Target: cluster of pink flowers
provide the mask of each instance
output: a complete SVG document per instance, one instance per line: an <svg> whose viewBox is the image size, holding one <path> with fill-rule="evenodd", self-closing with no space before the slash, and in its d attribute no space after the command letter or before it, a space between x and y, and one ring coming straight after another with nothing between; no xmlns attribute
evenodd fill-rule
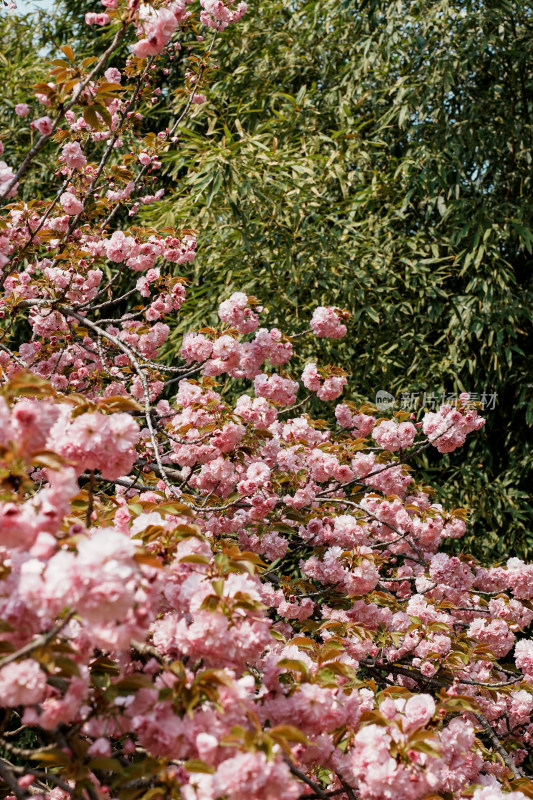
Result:
<svg viewBox="0 0 533 800"><path fill-rule="evenodd" d="M15 178L12 167L11 167L4 161L0 159L0 192L2 196ZM14 197L17 192L18 184L10 188L6 196L7 198ZM2 155L4 148L3 142L0 140L0 155Z"/></svg>
<svg viewBox="0 0 533 800"><path fill-rule="evenodd" d="M60 198L60 202L64 209L66 214L70 216L79 214L83 212L84 206L82 202L71 192L64 192Z"/></svg>
<svg viewBox="0 0 533 800"><path fill-rule="evenodd" d="M257 376L254 380L254 387L257 397L262 397L270 400L282 406L289 406L295 402L298 388L298 383L290 378L284 378L279 375L275 374L269 376L263 373Z"/></svg>
<svg viewBox="0 0 533 800"><path fill-rule="evenodd" d="M138 27L137 32L141 39L131 47L135 55L139 58L144 58L162 53L172 37L179 23L187 17L185 4L186 0L178 0L165 7L161 7L156 9L144 4L141 6L138 17Z"/></svg>
<svg viewBox="0 0 533 800"><path fill-rule="evenodd" d="M475 410L468 410L464 412L459 408L455 408L444 404L437 412L429 412L425 414L422 423L423 432L441 453L451 452L464 444L467 434L482 427L483 421L477 414ZM468 395L461 395L460 399L468 400Z"/></svg>
<svg viewBox="0 0 533 800"><path fill-rule="evenodd" d="M253 332L258 327L258 317L248 305L248 297L243 292L238 292L231 295L231 297L220 304L218 313L221 320L236 328L239 333L244 334ZM258 311L262 310L259 307Z"/></svg>
<svg viewBox="0 0 533 800"><path fill-rule="evenodd" d="M28 104L26 103L19 103L15 105L15 112L18 116L23 118L24 117L30 112L30 108Z"/></svg>
<svg viewBox="0 0 533 800"><path fill-rule="evenodd" d="M40 702L44 697L46 690L46 674L33 659L24 659L14 663L8 664L0 670L0 706L11 707L33 705Z"/></svg>
<svg viewBox="0 0 533 800"><path fill-rule="evenodd" d="M384 449L392 452L410 447L413 443L417 432L415 426L410 422L403 422L397 423L392 420L383 420L372 430L372 436L379 446Z"/></svg>
<svg viewBox="0 0 533 800"><path fill-rule="evenodd" d="M68 142L63 146L61 155L59 158L60 161L64 161L66 165L69 169L83 169L87 163L87 159L83 152L79 141L75 141L71 142Z"/></svg>
<svg viewBox="0 0 533 800"><path fill-rule="evenodd" d="M244 14L248 9L247 3L242 0L238 4L234 6L234 0L227 0L226 4L223 0L200 0L203 10L200 16L202 23L215 30L224 30L229 24L237 22Z"/></svg>
<svg viewBox="0 0 533 800"><path fill-rule="evenodd" d="M330 307L321 307L315 309L311 319L311 328L317 336L337 339L345 336L347 332L347 326L342 324L338 309Z"/></svg>
<svg viewBox="0 0 533 800"><path fill-rule="evenodd" d="M63 413L50 431L50 443L55 451L74 464L78 473L88 470L99 470L103 477L113 479L130 472L136 456L135 448L140 436L138 423L128 414L124 413L106 415L99 412L85 413L73 418L66 407Z"/></svg>
<svg viewBox="0 0 533 800"><path fill-rule="evenodd" d="M281 366L291 359L293 350L290 341L283 341L281 332L277 328L270 329L259 329L252 341L243 343L230 334L226 333L212 341L201 333L189 333L185 335L181 350L181 355L189 365L195 362L203 362L203 374L213 376L218 376L226 373L233 377L244 377L251 379L259 376L262 367L267 359L272 366ZM247 320L244 327L250 327L251 323Z"/></svg>
<svg viewBox="0 0 533 800"><path fill-rule="evenodd" d="M302 375L302 381L305 387L311 391L316 392L318 398L324 401L328 401L335 400L342 392L347 382L346 376L342 375L331 375L322 379L315 363L309 363L304 369Z"/></svg>
<svg viewBox="0 0 533 800"><path fill-rule="evenodd" d="M85 23L88 25L95 25L102 26L107 24L110 22L110 18L109 14L105 13L99 13L89 12L85 14Z"/></svg>

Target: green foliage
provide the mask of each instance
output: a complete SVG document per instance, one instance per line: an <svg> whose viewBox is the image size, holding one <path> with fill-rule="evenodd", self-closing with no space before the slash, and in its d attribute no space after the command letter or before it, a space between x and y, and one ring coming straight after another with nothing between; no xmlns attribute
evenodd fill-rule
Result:
<svg viewBox="0 0 533 800"><path fill-rule="evenodd" d="M19 164L38 134L30 128L31 119L46 114L46 109L35 100L31 103L31 90L34 84L42 78L46 63L46 44L50 42L53 36L53 22L50 17L42 12L37 14L20 16L8 12L0 13L0 39L2 46L0 53L0 80L2 88L2 102L0 106L0 140L4 143L5 153L2 157L10 164ZM35 196L36 190L46 194L52 177L49 164L45 156L41 155L31 176L25 185L23 191L25 200ZM38 114L30 113L23 119L16 115L14 110L16 103L30 102Z"/></svg>
<svg viewBox="0 0 533 800"><path fill-rule="evenodd" d="M64 55L58 51L62 45L69 44L74 47L78 60L88 55L99 55L106 47L112 34L107 30L95 32L84 23L84 12L91 9L91 3L61 1L56 3L54 11L37 10L30 13L20 14L0 8L0 78L2 85L2 102L0 106L0 139L4 144L6 153L2 157L10 165L16 167L20 165L26 154L40 134L30 127L31 121L48 114L50 110L34 97L34 87L39 82L47 82L52 58ZM26 200L49 196L57 191L57 182L52 168L53 162L49 155L50 145L42 151L34 162L35 166L25 178L18 193ZM27 102L31 110L24 119L17 116L14 111L16 103ZM125 59L127 48L125 44L115 55L109 65L122 64Z"/></svg>
<svg viewBox="0 0 533 800"><path fill-rule="evenodd" d="M373 398L377 390L438 395L458 391L497 393L495 410L487 411L487 432L451 459L442 493L448 502L471 507L474 521L466 546L479 554L500 558L512 551L531 557L533 548L526 489L531 478L530 434L533 412L530 364L532 231L531 159L533 98L532 9L526 2L376 2L364 4L326 0L275 0L266 4L254 1L236 36L224 38L217 46L222 67L208 91L209 101L189 122L167 164L169 180L167 200L148 214L157 223L190 225L199 231L199 255L192 274L189 312L175 330L176 347L184 324L201 320L227 292L242 288L260 297L269 309L269 322L301 329L312 307L320 303L345 307L354 314L350 334L340 349L341 362L352 374L352 398ZM324 356L338 359L339 351L324 349Z"/></svg>

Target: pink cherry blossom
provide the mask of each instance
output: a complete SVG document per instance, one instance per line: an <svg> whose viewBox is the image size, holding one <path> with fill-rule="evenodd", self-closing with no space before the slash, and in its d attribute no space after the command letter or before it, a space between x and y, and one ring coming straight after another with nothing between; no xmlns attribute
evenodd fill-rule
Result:
<svg viewBox="0 0 533 800"><path fill-rule="evenodd" d="M64 209L67 214L71 216L73 215L77 215L83 212L84 208L83 204L73 193L69 192L64 192L60 198L60 202Z"/></svg>
<svg viewBox="0 0 533 800"><path fill-rule="evenodd" d="M454 409L448 405L443 405L438 412L427 412L422 421L422 428L424 433L437 449L441 453L451 452L464 443L467 434L474 430L479 430L484 424L484 419L478 416L477 411Z"/></svg>
<svg viewBox="0 0 533 800"><path fill-rule="evenodd" d="M241 753L222 762L213 778L213 787L215 796L225 795L230 796L236 800L247 800L252 797L262 800L296 800L300 793L299 786L292 777L286 764L280 758L269 762L264 753Z"/></svg>
<svg viewBox="0 0 533 800"><path fill-rule="evenodd" d="M288 406L295 402L298 389L298 384L294 381L288 378L284 378L276 374L271 375L261 374L254 379L254 387L257 396L266 398L275 402L282 406Z"/></svg>
<svg viewBox="0 0 533 800"><path fill-rule="evenodd" d="M248 298L243 292L235 292L231 297L220 304L218 312L221 320L229 324L243 334L252 332L257 328L258 322L258 317L248 305Z"/></svg>
<svg viewBox="0 0 533 800"><path fill-rule="evenodd" d="M110 16L106 13L99 13L87 12L85 15L85 23L88 25L97 25L102 26L108 24L110 21Z"/></svg>
<svg viewBox="0 0 533 800"><path fill-rule="evenodd" d="M416 433L416 427L410 422L403 422L397 423L392 420L384 420L375 427L372 432L372 436L379 445L385 450L394 451L410 447L413 443Z"/></svg>
<svg viewBox="0 0 533 800"><path fill-rule="evenodd" d="M29 658L6 665L0 669L0 704L9 707L15 707L21 705L30 705L40 702L44 695L46 687L46 676L37 662Z"/></svg>
<svg viewBox="0 0 533 800"><path fill-rule="evenodd" d="M338 310L332 307L327 307L320 306L314 310L310 325L313 331L318 337L326 337L335 339L344 337L347 333L347 329L345 325L341 323L340 318L337 312Z"/></svg>
<svg viewBox="0 0 533 800"><path fill-rule="evenodd" d="M32 127L38 130L41 135L46 136L50 135L52 131L52 120L47 116L45 116L32 121L31 126Z"/></svg>
<svg viewBox="0 0 533 800"><path fill-rule="evenodd" d="M66 165L71 169L83 169L87 162L87 160L82 150L79 142L75 141L76 142L68 142L63 146L62 151L61 159L65 161Z"/></svg>

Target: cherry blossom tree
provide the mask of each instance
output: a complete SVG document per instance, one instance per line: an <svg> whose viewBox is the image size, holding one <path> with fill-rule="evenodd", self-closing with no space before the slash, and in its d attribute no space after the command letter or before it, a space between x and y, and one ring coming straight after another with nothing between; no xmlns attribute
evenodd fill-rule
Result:
<svg viewBox="0 0 533 800"><path fill-rule="evenodd" d="M419 419L402 411L381 419L375 407L338 402L330 407L335 424L307 415L305 405L313 394L326 403L338 401L348 380L341 368L298 360L298 336L340 339L348 333L349 316L337 307L317 307L302 333L287 336L277 328L260 327L263 310L256 299L237 291L218 306L219 325L186 333L179 353L165 359L165 342L187 294L178 266L195 259L194 231L143 227L141 207L161 198L156 179L166 153L179 146L180 124L209 89L215 41L246 12L246 4L222 0L200 0L200 9L183 1L102 0L104 11L87 13L86 22L107 31L107 46L101 55L80 60L68 45L18 114L31 116L35 140L21 164L0 164L1 191L5 204L1 225L0 458L0 775L4 798L243 800L411 800L461 798L522 800L533 795L526 752L533 738L533 642L526 633L533 620L533 567L513 557L503 566L480 565L469 555L449 557L442 545L466 533L466 509L444 509L416 478L416 456L428 448L451 453L485 423L468 395ZM186 61L182 114L159 134L142 135L142 121L162 74L181 51ZM57 190L53 197L19 200L25 180L41 150L57 161ZM108 65L128 45L124 69Z"/></svg>

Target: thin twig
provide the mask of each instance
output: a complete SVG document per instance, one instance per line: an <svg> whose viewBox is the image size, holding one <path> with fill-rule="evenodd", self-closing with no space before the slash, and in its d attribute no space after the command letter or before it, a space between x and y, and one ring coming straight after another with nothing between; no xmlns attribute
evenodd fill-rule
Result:
<svg viewBox="0 0 533 800"><path fill-rule="evenodd" d="M313 790L314 793L323 800L328 800L328 794L314 781L292 763L289 758L284 758L285 763L287 764L292 774L297 777Z"/></svg>
<svg viewBox="0 0 533 800"><path fill-rule="evenodd" d="M29 654L35 650L48 644L68 623L75 612L71 611L53 628L49 632L42 635L31 641L15 652L8 655L0 660L0 668L18 660L21 657Z"/></svg>

